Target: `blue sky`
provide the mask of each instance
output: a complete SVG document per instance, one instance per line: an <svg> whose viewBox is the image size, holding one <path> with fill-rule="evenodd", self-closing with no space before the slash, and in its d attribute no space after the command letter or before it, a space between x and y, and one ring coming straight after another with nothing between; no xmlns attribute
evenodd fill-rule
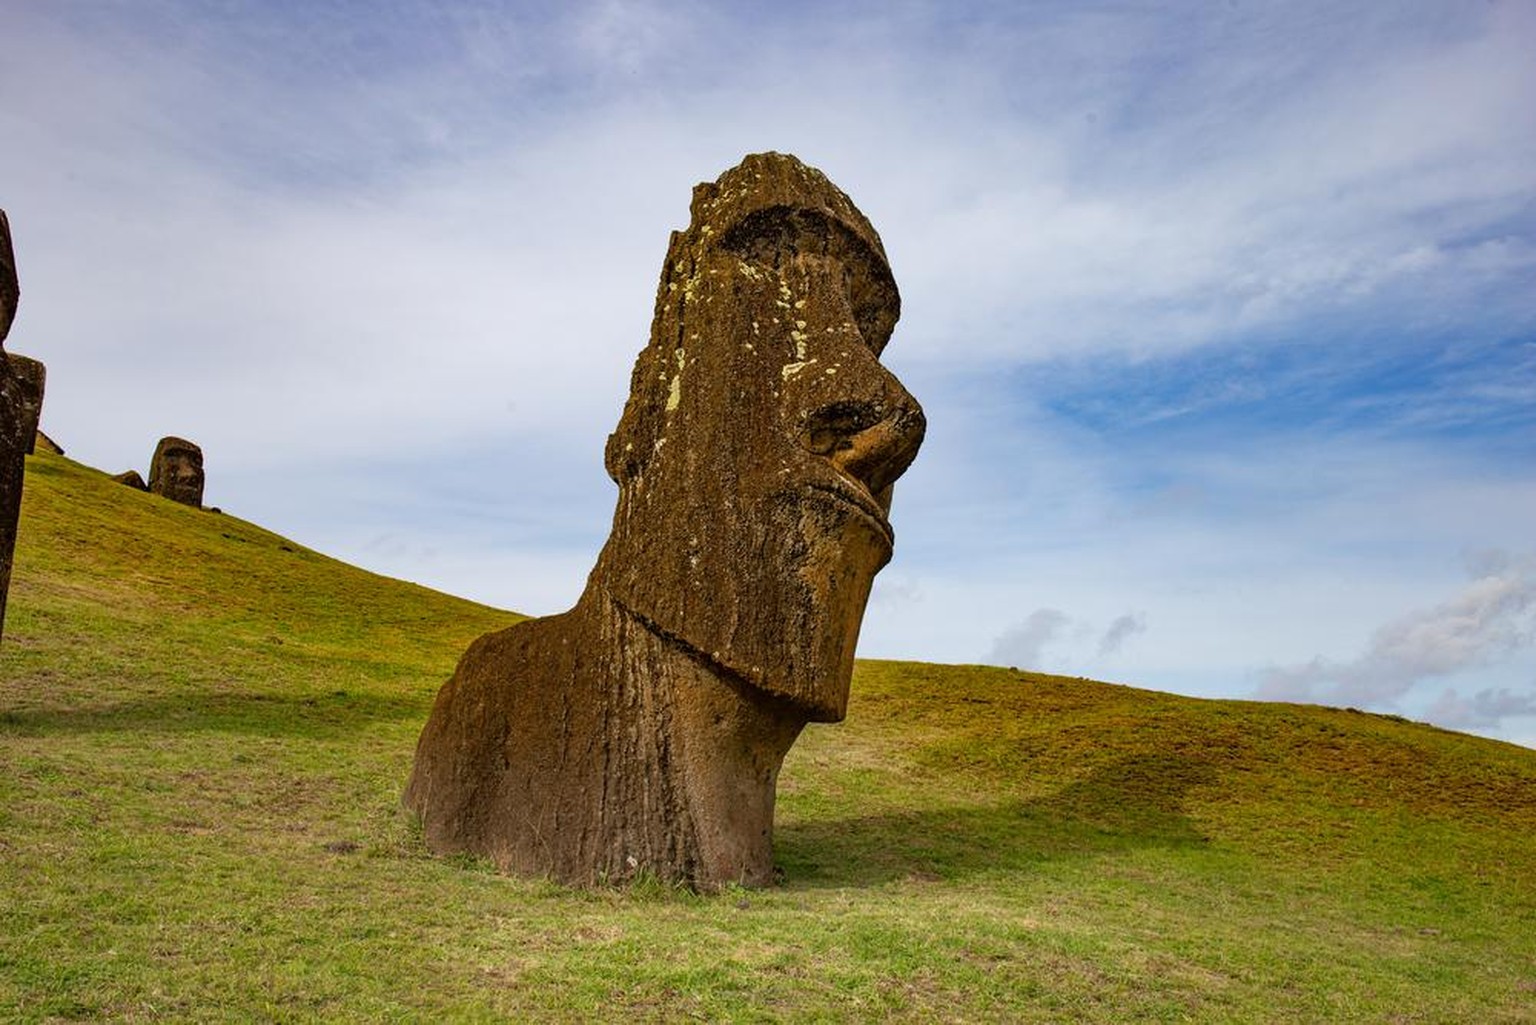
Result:
<svg viewBox="0 0 1536 1025"><path fill-rule="evenodd" d="M878 580L861 643L862 655L1018 665L1206 696L1295 698L1388 711L1536 746L1536 103L1536 5L1529 3L1131 3L303 3L21 0L8 5L0 53L0 204L11 213L24 294L10 346L49 364L44 426L77 458L111 472L145 465L159 436L180 433L205 446L209 502L366 567L533 614L568 607L605 535L615 495L600 460L645 333L668 232L685 224L690 188L757 150L793 151L846 189L883 234L905 305L886 359L927 407L930 439L897 493L897 558Z"/></svg>

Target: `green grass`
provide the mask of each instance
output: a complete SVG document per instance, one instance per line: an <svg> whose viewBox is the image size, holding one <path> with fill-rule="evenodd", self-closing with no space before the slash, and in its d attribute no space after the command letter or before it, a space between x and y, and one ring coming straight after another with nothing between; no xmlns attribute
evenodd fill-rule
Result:
<svg viewBox="0 0 1536 1025"><path fill-rule="evenodd" d="M0 659L0 1020L392 1021L451 1020L1373 1021L1536 1022L1536 752L1381 716L1310 707L1187 699L1120 686L983 667L861 662L846 724L811 728L791 752L781 783L776 852L787 882L773 890L700 896L653 883L591 892L500 876L474 860L429 858L397 798L432 697L471 638L518 617L347 567L236 518L173 506L57 456L31 457L12 597Z"/></svg>

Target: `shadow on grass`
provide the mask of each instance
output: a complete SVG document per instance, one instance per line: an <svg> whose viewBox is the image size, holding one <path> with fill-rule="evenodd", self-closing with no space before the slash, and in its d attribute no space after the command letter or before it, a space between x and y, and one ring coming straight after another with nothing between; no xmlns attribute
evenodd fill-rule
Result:
<svg viewBox="0 0 1536 1025"><path fill-rule="evenodd" d="M814 887L860 887L900 880L955 879L984 872L1018 870L1046 861L1136 848L1201 845L1207 841L1182 809L1189 790L1215 781L1214 769L1203 761L1185 756L1144 754L1115 759L1042 799L995 804L982 803L886 812L844 818L789 820L775 827L775 856L790 885Z"/></svg>
<svg viewBox="0 0 1536 1025"><path fill-rule="evenodd" d="M145 698L74 709L0 710L0 734L31 736L101 732L184 733L210 731L257 735L319 738L342 735L368 723L427 717L428 707L422 700L335 689L321 694L283 695L254 693Z"/></svg>

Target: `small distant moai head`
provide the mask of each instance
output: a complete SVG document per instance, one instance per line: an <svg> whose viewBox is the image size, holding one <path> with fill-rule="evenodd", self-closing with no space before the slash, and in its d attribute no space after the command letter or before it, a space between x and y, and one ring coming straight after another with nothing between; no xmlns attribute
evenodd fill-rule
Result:
<svg viewBox="0 0 1536 1025"><path fill-rule="evenodd" d="M195 507L201 507L204 484L203 453L196 444L178 437L164 437L158 444L151 463L148 490L177 502Z"/></svg>
<svg viewBox="0 0 1536 1025"><path fill-rule="evenodd" d="M593 576L620 605L734 677L790 703L810 721L838 721L844 717L857 637L873 577L892 557L893 533L888 518L893 483L911 463L925 434L922 408L879 360L899 315L899 295L880 240L867 218L820 172L789 155L756 154L693 193L690 226L672 237L658 292L650 342L637 359L626 409L607 446L606 466L621 489L613 534Z"/></svg>

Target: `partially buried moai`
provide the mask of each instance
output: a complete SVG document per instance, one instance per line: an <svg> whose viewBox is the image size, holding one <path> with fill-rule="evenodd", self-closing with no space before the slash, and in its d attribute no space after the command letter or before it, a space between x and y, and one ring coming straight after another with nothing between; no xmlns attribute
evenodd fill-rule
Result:
<svg viewBox="0 0 1536 1025"><path fill-rule="evenodd" d="M165 437L159 441L152 459L147 488L151 492L195 508L201 507L205 481L202 450L195 444L179 437Z"/></svg>
<svg viewBox="0 0 1536 1025"><path fill-rule="evenodd" d="M525 622L475 641L440 692L422 735L404 801L422 816L427 843L438 852L473 852L509 870L579 883L624 880L643 872L705 888L771 882L774 791L783 757L807 721L838 722L845 713L857 637L873 577L892 555L893 532L887 518L893 483L913 460L926 429L921 407L878 361L899 314L899 298L878 234L850 200L820 173L788 155L755 154L694 193L689 228L673 234L659 286L650 341L636 360L628 403L606 450L606 466L620 490L611 533L577 605L568 613Z"/></svg>
<svg viewBox="0 0 1536 1025"><path fill-rule="evenodd" d="M25 456L32 450L44 393L45 373L43 364L29 358L5 353L3 345L15 317L19 301L19 285L9 223L4 211L0 209L0 632L2 636L18 524L25 469Z"/></svg>

